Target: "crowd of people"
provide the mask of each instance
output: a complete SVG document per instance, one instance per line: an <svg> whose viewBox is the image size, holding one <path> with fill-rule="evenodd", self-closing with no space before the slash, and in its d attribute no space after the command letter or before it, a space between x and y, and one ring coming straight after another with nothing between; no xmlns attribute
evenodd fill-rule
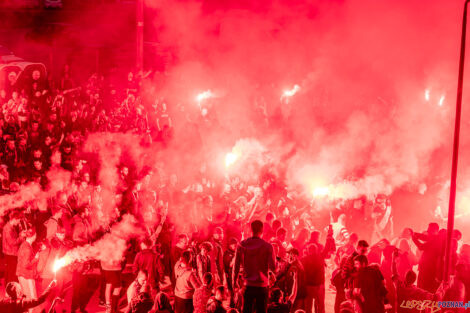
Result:
<svg viewBox="0 0 470 313"><path fill-rule="evenodd" d="M250 313L325 312L325 296L328 291L335 294L334 313L424 312L430 300L468 301L470 297L470 245L464 244L460 231L454 231L451 254L451 280L446 282L443 267L447 231L432 222L424 233L405 228L397 237L394 233L392 206L386 196L380 195L373 199L363 198L331 204L328 210L317 210L318 205L288 191L272 172L263 173L257 180L248 182L235 175L220 180L212 179L205 164L191 183L182 185L175 173L167 173L160 167L137 172L131 163L121 162L116 170L116 220L129 213L153 223L146 226L146 235L130 239L121 259L77 260L57 271L52 266L74 247L93 244L113 228L104 222L100 213L104 205L98 164L81 150L89 135L95 133L133 133L140 137L142 147L156 144L162 149L175 138L172 112L163 98L146 105L141 94L142 78L130 72L124 83L117 84L95 73L82 87L74 83L70 70L66 65L58 82L48 81L40 71L33 71L29 80L17 83L15 73L9 73L4 90L0 90L1 192L5 196L23 192L21 187L34 182L47 192L53 182L47 172L59 169L69 172L71 179L65 187L49 197L45 208L32 200L21 206L5 209L2 236L3 275L6 293L0 304L1 312L45 311L90 312L90 293L98 292L100 304L106 312L225 313ZM191 220L181 227L181 215ZM207 111L201 110L201 119L207 119ZM153 218L142 217L144 211L150 212ZM150 184L158 176L158 187ZM150 211L143 208L143 204L152 206ZM72 299L63 303L58 299Z"/></svg>

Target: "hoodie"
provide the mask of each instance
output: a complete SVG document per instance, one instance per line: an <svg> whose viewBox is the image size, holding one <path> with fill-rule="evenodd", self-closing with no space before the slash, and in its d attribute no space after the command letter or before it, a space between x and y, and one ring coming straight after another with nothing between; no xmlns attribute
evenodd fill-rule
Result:
<svg viewBox="0 0 470 313"><path fill-rule="evenodd" d="M192 299L194 292L200 285L195 273L190 266L185 264L180 261L178 261L175 265L174 269L176 282L175 285L175 296L184 299Z"/></svg>
<svg viewBox="0 0 470 313"><path fill-rule="evenodd" d="M258 237L252 237L241 242L237 249L235 260L235 267L238 268L242 265L245 281L247 286L260 287L266 287L269 285L268 270L275 271L275 257L274 250L271 244Z"/></svg>

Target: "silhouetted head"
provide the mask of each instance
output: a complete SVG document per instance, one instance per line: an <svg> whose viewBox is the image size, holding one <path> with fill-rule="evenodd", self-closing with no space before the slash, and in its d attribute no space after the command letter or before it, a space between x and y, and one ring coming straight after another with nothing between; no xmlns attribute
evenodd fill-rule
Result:
<svg viewBox="0 0 470 313"><path fill-rule="evenodd" d="M260 220L256 220L251 223L251 227L252 233L254 237L259 237L262 235L263 231L263 224Z"/></svg>

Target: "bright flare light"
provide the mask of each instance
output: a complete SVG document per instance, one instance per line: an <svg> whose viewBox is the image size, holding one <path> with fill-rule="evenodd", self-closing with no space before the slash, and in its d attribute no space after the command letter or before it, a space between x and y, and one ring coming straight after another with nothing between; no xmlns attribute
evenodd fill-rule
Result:
<svg viewBox="0 0 470 313"><path fill-rule="evenodd" d="M316 187L318 188L314 188L312 194L313 192L313 197L317 198L322 197L328 196L330 192L329 188L327 187Z"/></svg>
<svg viewBox="0 0 470 313"><path fill-rule="evenodd" d="M439 101L439 104L437 105L442 106L445 100L445 95L442 95Z"/></svg>
<svg viewBox="0 0 470 313"><path fill-rule="evenodd" d="M428 101L430 100L430 91L431 90L427 89L425 91L425 100Z"/></svg>
<svg viewBox="0 0 470 313"><path fill-rule="evenodd" d="M289 98L293 96L300 90L300 86L296 84L297 85L294 85L293 89L284 91L282 96L281 97L281 101L284 98Z"/></svg>
<svg viewBox="0 0 470 313"><path fill-rule="evenodd" d="M55 273L61 269L62 268L66 266L70 263L70 261L68 257L65 257L55 260L53 267L53 272Z"/></svg>
<svg viewBox="0 0 470 313"><path fill-rule="evenodd" d="M468 189L463 193L457 196L456 213L455 217L462 217L470 215L470 198Z"/></svg>
<svg viewBox="0 0 470 313"><path fill-rule="evenodd" d="M197 95L196 99L198 103L202 102L202 101L207 99L212 98L216 95L214 94L213 94L211 90L207 90Z"/></svg>
<svg viewBox="0 0 470 313"><path fill-rule="evenodd" d="M234 164L238 159L239 158L238 154L231 152L229 153L227 153L225 157L225 165L227 168Z"/></svg>

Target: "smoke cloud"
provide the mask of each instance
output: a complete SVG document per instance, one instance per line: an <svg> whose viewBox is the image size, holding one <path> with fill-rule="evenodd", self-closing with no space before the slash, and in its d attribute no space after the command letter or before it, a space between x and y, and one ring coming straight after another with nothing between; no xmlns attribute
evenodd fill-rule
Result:
<svg viewBox="0 0 470 313"><path fill-rule="evenodd" d="M416 186L445 171L434 167L433 153L439 149L448 149L451 133L453 94L457 62L455 58L458 47L460 4L456 1L445 2L431 1L424 4L418 1L295 1L263 1L259 6L246 3L204 4L198 1L147 1L146 4L158 12L150 27L159 29L161 42L175 51L177 62L170 70L162 92L176 102L185 102L188 107L196 104L191 101L198 90L215 89L224 90L225 96L213 106L226 132L219 133L218 137L202 135L206 149L213 151L224 142L235 142L242 138L256 138L272 152L279 153L285 144L294 143L296 151L286 164L286 178L290 185L302 184L308 193L313 181L319 180L322 185L332 185L346 198L383 193L388 194L405 185ZM268 117L276 120L275 127L265 129L262 119L253 115L252 108L260 94L264 95ZM297 83L301 90L286 103L279 100L285 90L291 89ZM431 89L429 100L425 98L425 89ZM279 120L274 119L279 110Z"/></svg>
<svg viewBox="0 0 470 313"><path fill-rule="evenodd" d="M142 138L132 134L91 134L84 145L84 151L96 155L99 166L100 204L102 225L110 224L119 201L116 197L120 165L132 166L133 182L144 193L167 183L165 175L177 174L180 188L189 185L194 179L210 172L222 180L225 175L236 175L253 182L267 169L285 181L288 189L300 187L309 198L316 188L329 188L332 197L350 199L363 195L391 194L404 186L422 192L422 185L443 184L450 172L450 158L457 59L462 1L374 0L323 1L307 0L238 1L146 0L146 29L156 32L155 39L163 50L171 51L173 57L164 74L160 73L144 84L144 95L152 104L156 97L165 97L174 122L174 138L164 150L159 144L141 145ZM33 185L17 194L1 200L10 206L18 206L40 192ZM113 228L103 242L114 240L115 230L131 236L135 221L130 216ZM79 251L79 255L102 256L99 250L104 244L98 242ZM462 160L470 153L468 137L463 130ZM174 222L180 225L190 223L177 214L178 210L170 210ZM109 16L109 11L103 18L122 28L125 23ZM211 90L215 97L198 101L198 94ZM463 181L470 177L467 163L461 161ZM287 99L282 94L298 85L298 91ZM144 203L135 218L139 219L149 205ZM227 153L234 154L229 161L227 166ZM144 180L149 171L152 175ZM435 208L421 208L430 211Z"/></svg>
<svg viewBox="0 0 470 313"><path fill-rule="evenodd" d="M69 263L76 261L84 261L92 259L109 262L110 263L118 263L122 261L124 253L127 248L127 243L130 238L137 238L141 237L145 234L143 229L138 224L135 218L131 215L124 215L121 221L116 224L111 228L110 232L105 234L102 238L90 245L79 246L67 252L65 257Z"/></svg>

